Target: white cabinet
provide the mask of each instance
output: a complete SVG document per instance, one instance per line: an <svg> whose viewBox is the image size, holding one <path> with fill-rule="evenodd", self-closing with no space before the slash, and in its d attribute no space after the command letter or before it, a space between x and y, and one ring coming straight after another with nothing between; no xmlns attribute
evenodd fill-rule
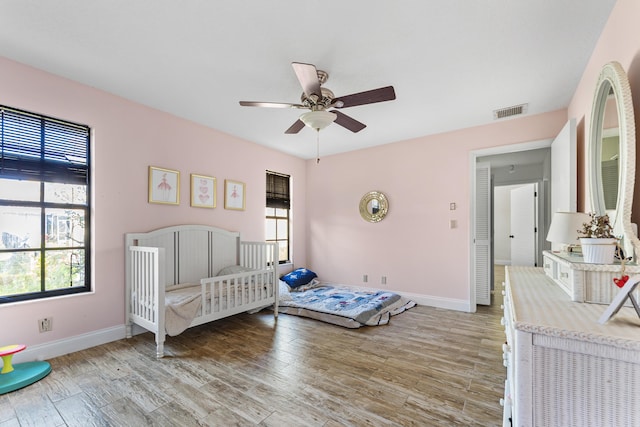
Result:
<svg viewBox="0 0 640 427"><path fill-rule="evenodd" d="M606 306L573 302L564 290L539 267L507 267L504 304L504 323L507 343L503 349L507 374L507 383L505 399L505 426L512 419L514 426L640 426L640 406L636 403L640 393L640 320L633 309L623 307L617 315L605 325L599 325L598 320Z"/></svg>
<svg viewBox="0 0 640 427"><path fill-rule="evenodd" d="M620 289L614 284L613 279L622 275L622 267L619 263L607 265L603 264L593 264L585 263L581 256L563 253L543 251L543 265L545 273L557 283L569 296L573 301L603 304L609 304ZM640 274L640 266L634 263L625 265L625 274L629 275Z"/></svg>

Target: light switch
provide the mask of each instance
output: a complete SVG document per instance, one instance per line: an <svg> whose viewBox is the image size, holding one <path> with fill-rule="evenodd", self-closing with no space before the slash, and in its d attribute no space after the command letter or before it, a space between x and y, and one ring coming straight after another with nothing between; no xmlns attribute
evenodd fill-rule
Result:
<svg viewBox="0 0 640 427"><path fill-rule="evenodd" d="M450 210L456 210L456 204L457 203L454 202L450 203Z"/></svg>
<svg viewBox="0 0 640 427"><path fill-rule="evenodd" d="M455 229L457 226L457 221L453 219L449 220L449 228L451 229Z"/></svg>

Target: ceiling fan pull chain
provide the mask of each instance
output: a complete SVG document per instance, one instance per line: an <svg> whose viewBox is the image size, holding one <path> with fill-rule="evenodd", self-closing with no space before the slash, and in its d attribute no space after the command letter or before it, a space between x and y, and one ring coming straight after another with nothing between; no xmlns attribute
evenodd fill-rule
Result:
<svg viewBox="0 0 640 427"><path fill-rule="evenodd" d="M320 160L319 155L319 133L320 129L316 129L317 131L317 155L316 162L318 165Z"/></svg>

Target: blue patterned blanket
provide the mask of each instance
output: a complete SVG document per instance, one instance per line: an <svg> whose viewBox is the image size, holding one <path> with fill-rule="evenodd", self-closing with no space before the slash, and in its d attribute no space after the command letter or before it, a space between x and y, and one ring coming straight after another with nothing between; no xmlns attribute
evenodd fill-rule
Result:
<svg viewBox="0 0 640 427"><path fill-rule="evenodd" d="M365 325L374 326L388 323L390 317L416 305L413 301L402 298L399 294L382 290L369 290L336 285L323 285L300 292L285 292L289 295L281 295L280 306L281 312L309 317L352 328L356 328Z"/></svg>

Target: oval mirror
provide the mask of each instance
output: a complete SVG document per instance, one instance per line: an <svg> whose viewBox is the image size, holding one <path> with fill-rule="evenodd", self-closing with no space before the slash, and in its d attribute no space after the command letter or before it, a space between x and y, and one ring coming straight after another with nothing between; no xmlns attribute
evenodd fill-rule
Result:
<svg viewBox="0 0 640 427"><path fill-rule="evenodd" d="M388 202L386 197L383 193L376 191L372 191L365 194L361 199L359 207L360 213L363 219L369 222L373 222L373 223L381 221L386 215L388 211Z"/></svg>
<svg viewBox="0 0 640 427"><path fill-rule="evenodd" d="M615 235L621 237L621 245L627 257L633 256L635 247L636 252L640 252L640 241L632 231L631 218L635 173L635 123L630 86L626 73L619 63L612 62L605 65L600 74L596 88L591 117L590 142L589 146L590 188L592 211L600 215L607 213L613 225Z"/></svg>

